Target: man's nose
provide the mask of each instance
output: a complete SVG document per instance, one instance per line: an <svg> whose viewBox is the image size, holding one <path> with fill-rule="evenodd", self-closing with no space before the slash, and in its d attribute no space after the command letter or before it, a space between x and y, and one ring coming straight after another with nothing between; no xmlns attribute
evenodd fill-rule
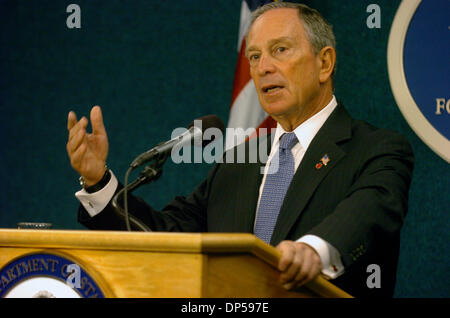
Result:
<svg viewBox="0 0 450 318"><path fill-rule="evenodd" d="M275 71L275 66L274 66L272 57L267 55L268 54L262 54L259 60L258 67L258 74L261 76L263 76L267 74L274 73Z"/></svg>

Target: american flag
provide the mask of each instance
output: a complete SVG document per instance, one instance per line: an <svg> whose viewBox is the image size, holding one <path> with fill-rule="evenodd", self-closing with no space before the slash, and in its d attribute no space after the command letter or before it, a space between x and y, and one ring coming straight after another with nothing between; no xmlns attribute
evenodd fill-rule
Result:
<svg viewBox="0 0 450 318"><path fill-rule="evenodd" d="M245 37L249 27L251 12L263 5L273 1L261 0L243 0L241 5L240 22L238 42L237 48L238 52L238 58L236 66L232 95L231 106L228 123L228 128L241 128L245 130L252 128L272 128L276 127L276 122L264 112L260 105L255 87L250 75L250 68L249 63L245 55L245 47L246 49ZM227 150L234 146L234 135L227 132L225 146Z"/></svg>

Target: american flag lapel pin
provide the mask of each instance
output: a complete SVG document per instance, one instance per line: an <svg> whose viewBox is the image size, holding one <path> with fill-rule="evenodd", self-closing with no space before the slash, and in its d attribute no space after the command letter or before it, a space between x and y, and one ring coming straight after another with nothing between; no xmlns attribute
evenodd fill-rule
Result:
<svg viewBox="0 0 450 318"><path fill-rule="evenodd" d="M322 164L326 166L330 160L329 156L327 155L329 154L325 154L321 159L321 162L324 163Z"/></svg>
<svg viewBox="0 0 450 318"><path fill-rule="evenodd" d="M322 167L327 165L329 163L330 159L328 155L329 154L325 154L315 166L316 169L318 170L322 168Z"/></svg>

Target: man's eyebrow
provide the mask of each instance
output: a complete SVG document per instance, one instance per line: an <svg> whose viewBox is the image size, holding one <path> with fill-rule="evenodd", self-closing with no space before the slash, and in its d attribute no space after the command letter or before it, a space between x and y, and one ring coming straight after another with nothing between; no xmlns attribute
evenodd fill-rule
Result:
<svg viewBox="0 0 450 318"><path fill-rule="evenodd" d="M252 46L247 48L246 48L245 52L245 56L249 57L248 56L249 51L255 51L258 49L254 46Z"/></svg>
<svg viewBox="0 0 450 318"><path fill-rule="evenodd" d="M271 46L277 43L282 42L288 41L292 41L292 38L287 36L283 36L278 38L272 39L268 42L269 46ZM246 49L246 54L247 56L249 51L255 51L259 49L256 46L252 45Z"/></svg>

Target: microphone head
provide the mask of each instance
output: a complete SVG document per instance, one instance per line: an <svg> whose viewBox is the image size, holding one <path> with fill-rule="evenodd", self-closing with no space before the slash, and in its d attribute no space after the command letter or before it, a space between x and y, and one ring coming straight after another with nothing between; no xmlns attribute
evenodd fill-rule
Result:
<svg viewBox="0 0 450 318"><path fill-rule="evenodd" d="M221 133L222 137L223 137L225 130L225 126L223 122L217 115L211 114L210 115L206 115L198 118L193 121L188 127L188 129L193 128L196 121L201 121L201 131L202 136L207 129L214 128L219 129ZM214 141L216 136L214 134L210 140L204 140L202 137L202 145L200 146L204 147L208 144ZM198 125L195 125L195 128L200 128Z"/></svg>

